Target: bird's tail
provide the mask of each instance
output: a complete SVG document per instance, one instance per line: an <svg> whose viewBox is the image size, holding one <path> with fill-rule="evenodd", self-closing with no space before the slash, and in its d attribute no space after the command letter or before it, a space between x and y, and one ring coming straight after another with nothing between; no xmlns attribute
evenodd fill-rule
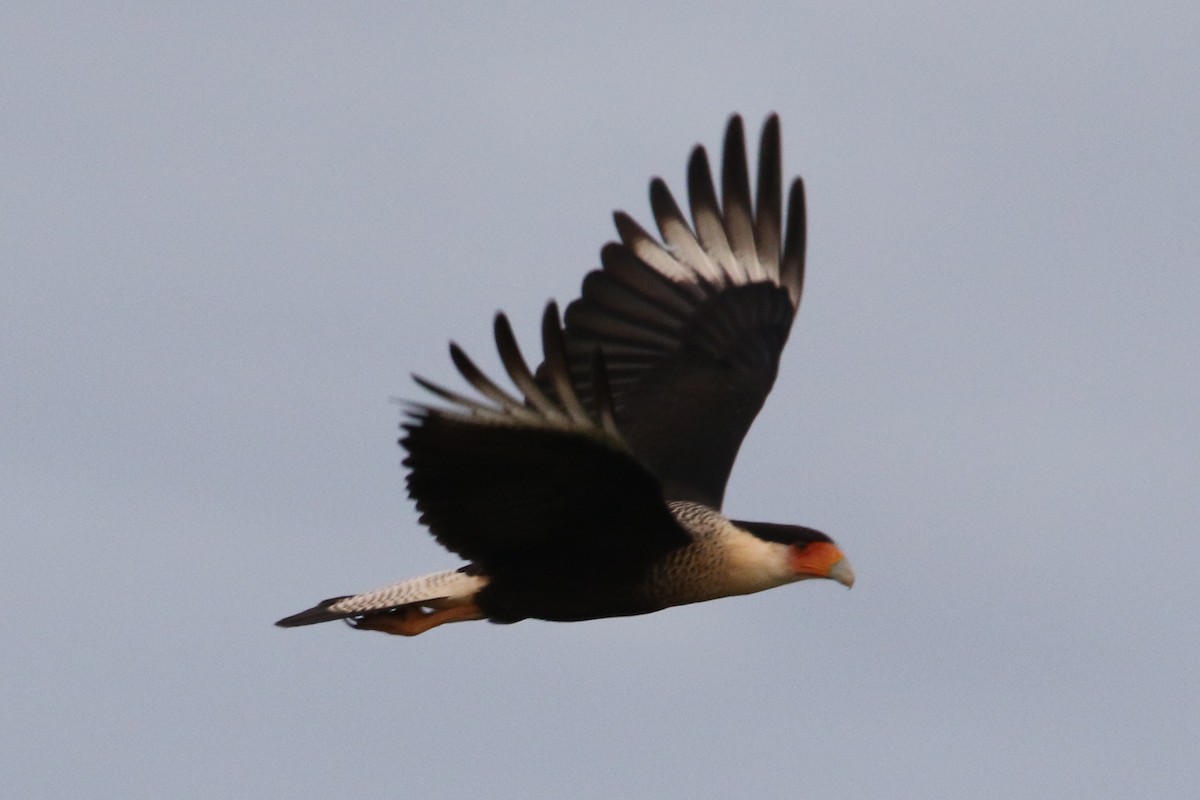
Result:
<svg viewBox="0 0 1200 800"><path fill-rule="evenodd" d="M435 609L448 608L472 602L475 594L487 584L487 579L470 565L457 570L434 573L404 581L361 594L329 598L311 608L275 622L279 627L294 627L347 618L360 617L408 606L422 606Z"/></svg>

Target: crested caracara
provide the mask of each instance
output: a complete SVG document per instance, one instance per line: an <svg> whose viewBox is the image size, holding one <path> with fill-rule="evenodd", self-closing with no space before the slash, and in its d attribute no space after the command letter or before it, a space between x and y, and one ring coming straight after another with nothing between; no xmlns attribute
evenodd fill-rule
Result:
<svg viewBox="0 0 1200 800"><path fill-rule="evenodd" d="M718 197L704 147L695 147L687 169L691 225L660 178L650 184L650 199L662 244L624 212L614 214L620 240L601 249L601 269L589 273L562 321L552 302L541 320L543 363L531 370L503 313L495 317L495 345L516 393L492 382L455 344L449 348L454 365L478 395L463 395L416 378L441 404L411 404L402 427L408 490L424 523L438 542L470 563L460 568L419 577L366 593L329 599L276 623L287 628L343 618L356 628L412 636L444 623L480 619L506 624L529 618L570 621L647 613L677 605L754 592L809 578L829 578L850 586L854 573L836 545L824 533L802 526L732 520L720 513L726 484L741 442L775 382L779 360L801 298L806 234L804 187L798 178L790 186L784 225L779 120L772 114L762 129L756 187L752 196L741 118L733 116L726 132Z"/></svg>

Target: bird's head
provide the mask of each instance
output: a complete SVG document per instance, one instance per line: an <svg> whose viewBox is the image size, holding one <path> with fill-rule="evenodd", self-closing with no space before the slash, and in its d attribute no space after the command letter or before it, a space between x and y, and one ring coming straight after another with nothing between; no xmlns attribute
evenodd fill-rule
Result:
<svg viewBox="0 0 1200 800"><path fill-rule="evenodd" d="M788 546L788 561L795 580L822 578L833 580L843 584L848 588L853 585L855 578L853 570L848 560L829 536L817 530L802 526L755 522L735 521L734 524L759 538Z"/></svg>

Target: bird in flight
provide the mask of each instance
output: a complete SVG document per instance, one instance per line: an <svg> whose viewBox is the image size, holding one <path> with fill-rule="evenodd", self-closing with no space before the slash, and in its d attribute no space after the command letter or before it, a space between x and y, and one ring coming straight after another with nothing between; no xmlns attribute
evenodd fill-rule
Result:
<svg viewBox="0 0 1200 800"><path fill-rule="evenodd" d="M721 511L726 484L741 443L776 379L779 361L801 299L806 233L804 186L798 177L790 186L784 222L779 119L771 114L762 128L756 186L752 196L742 119L733 115L725 132L719 197L704 147L695 147L687 170L691 225L661 178L650 182L650 202L662 243L622 211L613 215L620 240L601 249L601 268L591 272L561 319L555 303L548 304L541 322L542 364L531 370L503 313L495 316L494 333L498 354L515 391L500 387L452 343L450 359L477 395L458 393L416 377L440 404L409 404L402 440L409 495L436 541L468 562L460 568L418 577L361 594L331 598L275 624L286 628L343 619L356 628L412 637L444 623L484 619L503 624L528 619L574 621L648 613L679 605L756 592L801 580L826 577L850 587L855 579L848 561L827 535L809 527L728 519Z"/></svg>

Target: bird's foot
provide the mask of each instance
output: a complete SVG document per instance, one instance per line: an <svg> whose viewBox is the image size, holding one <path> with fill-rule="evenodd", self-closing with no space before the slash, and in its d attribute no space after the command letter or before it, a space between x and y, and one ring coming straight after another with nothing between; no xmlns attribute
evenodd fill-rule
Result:
<svg viewBox="0 0 1200 800"><path fill-rule="evenodd" d="M442 624L453 622L483 619L483 615L478 606L473 604L428 611L419 606L406 606L388 611L346 620L355 629L377 631L394 635L409 636L416 636Z"/></svg>

